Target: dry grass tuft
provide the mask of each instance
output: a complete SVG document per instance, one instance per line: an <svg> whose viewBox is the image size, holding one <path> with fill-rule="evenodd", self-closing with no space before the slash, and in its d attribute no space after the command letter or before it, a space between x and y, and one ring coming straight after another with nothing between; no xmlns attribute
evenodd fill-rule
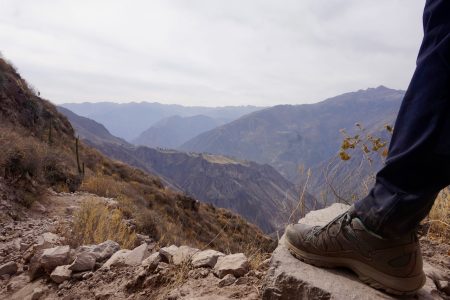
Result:
<svg viewBox="0 0 450 300"><path fill-rule="evenodd" d="M119 196L124 187L123 181L119 181L110 176L99 174L95 176L90 176L85 179L81 185L80 190L92 193L100 196L105 197L115 198Z"/></svg>
<svg viewBox="0 0 450 300"><path fill-rule="evenodd" d="M446 188L439 194L425 222L429 225L428 230L428 237L434 239L438 240L444 243L450 244L450 189Z"/></svg>
<svg viewBox="0 0 450 300"><path fill-rule="evenodd" d="M107 240L113 240L119 243L122 248L131 249L136 245L136 233L132 230L124 223L122 212L118 209L109 209L104 203L94 199L88 199L81 204L80 208L77 212L74 217L72 237L72 242L77 245L88 244L97 244Z"/></svg>

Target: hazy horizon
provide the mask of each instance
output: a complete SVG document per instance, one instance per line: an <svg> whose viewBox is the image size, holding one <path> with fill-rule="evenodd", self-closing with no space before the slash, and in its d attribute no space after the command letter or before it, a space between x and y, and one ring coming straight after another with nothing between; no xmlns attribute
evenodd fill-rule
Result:
<svg viewBox="0 0 450 300"><path fill-rule="evenodd" d="M382 86L375 87L368 87L368 88L350 91L327 98L318 100L313 102L303 103L278 103L274 105L261 106L257 105L246 104L226 105L193 105L177 103L164 103L156 101L148 101L144 100L140 101L118 102L105 100L93 101L73 102L53 103L56 105L65 106L63 105L82 104L116 104L120 105L133 104L154 104L169 105L189 107L200 107L215 108L238 107L247 107L268 108L273 106L282 105L291 105L312 104L319 103L335 97L344 94L372 89L377 89L375 88L383 87L389 89L393 88L380 85ZM394 90L399 90L404 91L404 89L393 89Z"/></svg>
<svg viewBox="0 0 450 300"><path fill-rule="evenodd" d="M17 66L23 77L39 90L42 96L56 104L90 102L150 102L208 107L249 105L262 107L283 104L314 103L347 92L382 85L395 89L406 89L413 71L422 36L421 18L424 2L417 0L347 0L319 0L275 2L271 0L255 1L151 1L136 1L126 3L119 1L24 1L0 0L0 41L2 54Z"/></svg>

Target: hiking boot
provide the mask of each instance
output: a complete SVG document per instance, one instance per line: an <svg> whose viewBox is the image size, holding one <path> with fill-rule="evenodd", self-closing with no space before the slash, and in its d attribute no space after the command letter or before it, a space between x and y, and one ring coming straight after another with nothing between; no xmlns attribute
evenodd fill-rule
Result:
<svg viewBox="0 0 450 300"><path fill-rule="evenodd" d="M423 269L423 263L420 248L416 234L412 232L398 239L385 239L369 231L359 219L352 215L352 209L337 217L325 226L311 226L303 224L293 224L286 227L285 242L290 252L297 258L309 264L321 267L345 267L354 271L363 282L375 288L384 290L389 293L400 295L412 294L423 286L426 279Z"/></svg>

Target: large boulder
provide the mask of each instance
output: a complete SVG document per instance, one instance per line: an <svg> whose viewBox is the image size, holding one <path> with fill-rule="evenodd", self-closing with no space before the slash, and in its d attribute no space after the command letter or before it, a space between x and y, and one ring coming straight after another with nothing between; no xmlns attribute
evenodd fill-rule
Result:
<svg viewBox="0 0 450 300"><path fill-rule="evenodd" d="M318 268L308 264L304 263L293 257L284 245L284 235L280 240L279 245L273 253L271 258L270 267L265 277L262 292L262 298L266 300L297 299L390 299L396 299L391 296L368 286L358 280L357 276L351 272L344 269L328 269ZM347 210L348 206L341 204L334 204L327 208L311 212L301 219L300 223L312 225L324 225L340 214ZM415 299L434 299L432 293L434 286L431 280L427 277L427 284L416 294Z"/></svg>
<svg viewBox="0 0 450 300"><path fill-rule="evenodd" d="M195 253L192 257L191 263L193 267L199 268L202 267L206 267L213 268L215 265L219 257L223 256L225 255L221 252L215 250L209 249L210 250L206 250Z"/></svg>
<svg viewBox="0 0 450 300"><path fill-rule="evenodd" d="M226 275L231 274L236 277L240 277L246 274L249 270L249 263L247 257L242 253L233 254L219 257L214 267L214 274L220 278L222 278Z"/></svg>

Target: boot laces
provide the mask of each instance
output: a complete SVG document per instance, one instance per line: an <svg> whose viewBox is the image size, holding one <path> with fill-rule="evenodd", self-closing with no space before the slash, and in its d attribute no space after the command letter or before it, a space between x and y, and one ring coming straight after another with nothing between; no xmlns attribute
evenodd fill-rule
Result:
<svg viewBox="0 0 450 300"><path fill-rule="evenodd" d="M313 227L311 231L308 234L306 238L307 241L310 241L318 237L320 233L324 232L325 231L327 235L331 236L329 233L329 229L335 224L339 221L339 227L338 231L332 236L336 236L342 231L343 227L351 223L352 218L348 211L346 211L336 217L327 224L324 226L317 226Z"/></svg>

